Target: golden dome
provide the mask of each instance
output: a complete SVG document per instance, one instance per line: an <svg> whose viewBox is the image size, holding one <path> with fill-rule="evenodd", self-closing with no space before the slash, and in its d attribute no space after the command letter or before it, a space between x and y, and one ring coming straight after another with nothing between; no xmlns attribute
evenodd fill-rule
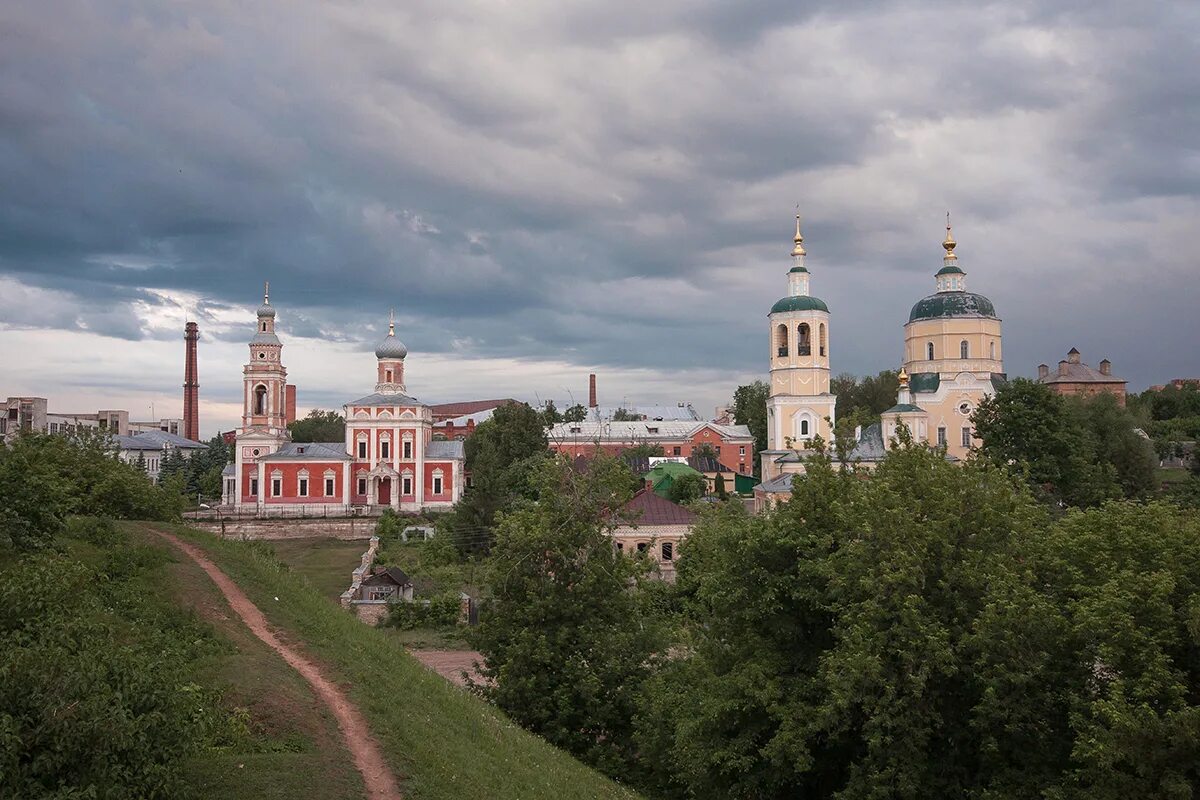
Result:
<svg viewBox="0 0 1200 800"><path fill-rule="evenodd" d="M907 388L909 384L909 376L902 365L897 376L901 388Z"/></svg>
<svg viewBox="0 0 1200 800"><path fill-rule="evenodd" d="M946 237L942 244L946 252L945 258L948 260L957 259L956 254L954 252L956 245L952 232L950 220L950 213L947 211Z"/></svg>
<svg viewBox="0 0 1200 800"><path fill-rule="evenodd" d="M794 239L794 247L791 256L796 257L807 255L803 245L803 239L800 228L800 215L796 214L796 227Z"/></svg>

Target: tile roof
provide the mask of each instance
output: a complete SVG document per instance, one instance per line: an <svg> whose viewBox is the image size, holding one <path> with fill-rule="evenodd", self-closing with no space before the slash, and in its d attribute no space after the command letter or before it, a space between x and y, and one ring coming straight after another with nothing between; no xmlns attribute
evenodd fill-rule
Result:
<svg viewBox="0 0 1200 800"><path fill-rule="evenodd" d="M849 461L875 461L882 460L885 456L887 451L883 437L881 423L876 423L866 427L862 430L858 441L848 457Z"/></svg>
<svg viewBox="0 0 1200 800"><path fill-rule="evenodd" d="M637 526L660 525L693 525L697 518L695 513L658 495L647 489L641 489L618 512L619 518Z"/></svg>
<svg viewBox="0 0 1200 800"><path fill-rule="evenodd" d="M452 424L456 427L466 427L468 422L472 422L476 425L488 420L493 416L495 409L491 408L480 411L443 419L440 419L434 423L434 427L445 427Z"/></svg>
<svg viewBox="0 0 1200 800"><path fill-rule="evenodd" d="M728 473L732 473L733 471L713 457L705 455L692 455L687 458L687 464L697 471L704 473L713 473L717 472Z"/></svg>
<svg viewBox="0 0 1200 800"><path fill-rule="evenodd" d="M1047 377L1038 379L1042 384L1069 383L1127 383L1123 379L1110 374L1106 375L1086 364L1081 362L1060 362L1057 369L1053 368ZM1066 375L1059 374L1059 370L1065 369Z"/></svg>
<svg viewBox="0 0 1200 800"><path fill-rule="evenodd" d="M792 489L792 481L797 475L793 473L785 473L775 477L769 481L762 483L755 487L754 491L770 494L779 493L789 493Z"/></svg>
<svg viewBox="0 0 1200 800"><path fill-rule="evenodd" d="M311 460L326 461L335 460L350 461L351 457L347 454L344 442L326 443L302 443L290 442L284 444L275 452L261 458L262 462L300 460Z"/></svg>
<svg viewBox="0 0 1200 800"><path fill-rule="evenodd" d="M559 423L550 427L548 434L550 441L594 441L629 443L651 440L688 439L703 427L710 427L725 439L753 439L747 425L721 425L714 423L683 420L643 421L610 421L598 422L590 421Z"/></svg>
<svg viewBox="0 0 1200 800"><path fill-rule="evenodd" d="M373 573L362 581L362 585L378 585L390 582L400 586L411 584L411 580L404 571L397 567L393 566L387 567L377 567Z"/></svg>

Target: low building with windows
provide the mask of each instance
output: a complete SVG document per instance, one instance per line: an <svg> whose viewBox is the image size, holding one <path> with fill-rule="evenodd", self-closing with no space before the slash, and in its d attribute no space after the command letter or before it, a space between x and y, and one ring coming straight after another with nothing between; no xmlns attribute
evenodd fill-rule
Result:
<svg viewBox="0 0 1200 800"><path fill-rule="evenodd" d="M1102 394L1111 394L1117 399L1119 404L1124 405L1125 401L1127 381L1112 374L1111 363L1108 359L1103 359L1096 369L1083 362L1079 351L1072 346L1065 359L1059 361L1056 369L1052 372L1047 364L1038 365L1038 382L1048 386L1054 393L1066 396L1093 397Z"/></svg>
<svg viewBox="0 0 1200 800"><path fill-rule="evenodd" d="M433 437L433 415L429 406L406 393L404 368L407 348L395 335L394 321L376 350L377 370L374 392L343 405L346 429L344 442L291 442L287 427L287 371L282 362L282 344L275 332L276 311L265 294L250 347L250 359L243 371L244 395L243 423L236 436L234 469L224 477L224 504L266 515L274 513L351 513L357 510L377 511L385 508L413 512L429 509L448 509L461 498L464 486L464 451L462 441L436 441Z"/></svg>
<svg viewBox="0 0 1200 800"><path fill-rule="evenodd" d="M120 435L113 437L113 444L121 460L131 464L142 465L152 481L158 481L163 460L170 452L178 452L186 461L196 452L207 448L206 444L179 436L175 434L157 430L148 430L134 435Z"/></svg>
<svg viewBox="0 0 1200 800"><path fill-rule="evenodd" d="M626 450L643 445L662 446L664 456L687 459L691 455L711 452L714 458L731 471L745 475L752 474L754 439L746 425L721 425L709 422L681 420L646 420L642 421L588 421L559 423L550 427L547 433L551 449L573 458L580 455L589 455L598 449L615 456Z"/></svg>
<svg viewBox="0 0 1200 800"><path fill-rule="evenodd" d="M618 551L628 554L647 553L657 565L660 576L665 580L673 582L676 576L675 563L681 546L698 518L695 513L656 494L650 488L642 488L617 512L616 517L619 521L611 534Z"/></svg>

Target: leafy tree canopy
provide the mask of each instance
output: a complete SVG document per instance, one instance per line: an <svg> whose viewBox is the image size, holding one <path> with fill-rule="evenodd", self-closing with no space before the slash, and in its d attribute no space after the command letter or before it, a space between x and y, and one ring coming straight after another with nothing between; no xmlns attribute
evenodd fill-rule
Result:
<svg viewBox="0 0 1200 800"><path fill-rule="evenodd" d="M588 413L586 408L581 404L574 404L566 409L562 415L562 422L581 422L586 420Z"/></svg>
<svg viewBox="0 0 1200 800"><path fill-rule="evenodd" d="M304 418L294 421L287 426L294 442L343 442L345 438L345 420L342 415L334 411L326 411L314 408Z"/></svg>
<svg viewBox="0 0 1200 800"><path fill-rule="evenodd" d="M733 406L735 423L747 425L754 439L754 462L753 471L756 476L761 475L760 452L768 447L767 426L767 401L769 394L769 387L766 382L759 380L749 384L740 386L735 390Z"/></svg>

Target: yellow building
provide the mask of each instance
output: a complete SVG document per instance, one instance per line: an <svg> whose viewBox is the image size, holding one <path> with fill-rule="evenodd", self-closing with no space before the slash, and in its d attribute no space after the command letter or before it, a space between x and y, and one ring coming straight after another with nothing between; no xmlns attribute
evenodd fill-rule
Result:
<svg viewBox="0 0 1200 800"><path fill-rule="evenodd" d="M915 440L945 447L948 458L963 459L977 442L969 419L981 401L1006 380L1003 370L1001 323L989 298L967 291L965 271L959 266L951 227L947 218L943 265L935 275L935 292L914 304L904 328L904 353L897 404L881 415L881 422L858 432L858 444L850 458L868 467L882 459L903 424ZM809 273L804 264L805 252L798 219L792 254L795 262L788 275L789 295L776 302L770 313L770 389L767 405L768 449L762 453L762 484L757 491L767 503L790 492L790 475L803 473L805 452L816 435L831 444L837 397L830 393L830 314L825 302L809 294Z"/></svg>
<svg viewBox="0 0 1200 800"><path fill-rule="evenodd" d="M810 294L810 274L805 265L805 252L797 214L793 251L793 264L788 273L788 295L776 302L769 313L770 385L767 408L768 449L762 455L764 481L779 474L778 459L789 456L794 462L797 451L805 450L816 435L830 443L832 425L835 415L836 397L830 393L830 313L824 301Z"/></svg>

